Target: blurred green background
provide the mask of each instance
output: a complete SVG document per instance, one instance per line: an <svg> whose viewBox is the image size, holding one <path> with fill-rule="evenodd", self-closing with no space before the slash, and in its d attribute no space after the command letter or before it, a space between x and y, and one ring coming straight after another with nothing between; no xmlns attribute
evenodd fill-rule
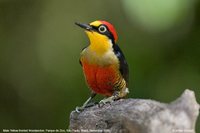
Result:
<svg viewBox="0 0 200 133"><path fill-rule="evenodd" d="M87 0L83 1L77 0L0 0L0 124L1 128L21 128L40 129L49 128L53 129L58 128L67 128L69 123L69 116L71 111L77 106L82 105L89 95L89 90L86 85L79 61L79 56L81 49L89 43L87 38L82 29L73 24L75 21L88 23L98 19L110 21L115 27L118 32L119 39L118 43L123 51L129 64L130 70L130 97L134 98L153 99L168 103L176 99L187 87L195 91L198 103L200 100L199 90L200 84L200 2L193 0L123 0L119 1L113 0ZM198 132L200 133L200 119L196 127Z"/></svg>

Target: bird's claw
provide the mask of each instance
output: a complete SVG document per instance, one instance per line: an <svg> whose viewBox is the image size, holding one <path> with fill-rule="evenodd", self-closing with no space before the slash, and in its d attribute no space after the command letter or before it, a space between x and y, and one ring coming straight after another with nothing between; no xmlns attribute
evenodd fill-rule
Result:
<svg viewBox="0 0 200 133"><path fill-rule="evenodd" d="M76 107L75 111L78 113L82 112L85 108L88 108L93 106L97 104L96 102L93 102L89 103L87 105L83 105L82 107Z"/></svg>
<svg viewBox="0 0 200 133"><path fill-rule="evenodd" d="M78 105L75 109L76 112L79 113L83 111L85 109L82 107L78 107Z"/></svg>
<svg viewBox="0 0 200 133"><path fill-rule="evenodd" d="M98 106L101 107L108 103L110 104L115 101L114 100L112 97L110 97L105 99L104 99L99 102Z"/></svg>

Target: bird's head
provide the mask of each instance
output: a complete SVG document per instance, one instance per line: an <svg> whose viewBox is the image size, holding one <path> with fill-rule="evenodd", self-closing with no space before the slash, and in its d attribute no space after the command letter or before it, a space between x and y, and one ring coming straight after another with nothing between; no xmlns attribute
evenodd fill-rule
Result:
<svg viewBox="0 0 200 133"><path fill-rule="evenodd" d="M113 48L111 47L116 44L118 37L115 29L113 25L106 21L98 20L99 21L95 21L88 24L76 23L75 24L79 26L85 30L89 38L90 42L90 49L98 54L103 54L109 50Z"/></svg>

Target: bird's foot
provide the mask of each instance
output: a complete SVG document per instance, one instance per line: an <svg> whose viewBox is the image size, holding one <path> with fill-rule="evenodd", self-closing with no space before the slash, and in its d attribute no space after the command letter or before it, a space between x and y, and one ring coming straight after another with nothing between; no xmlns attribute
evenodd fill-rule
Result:
<svg viewBox="0 0 200 133"><path fill-rule="evenodd" d="M99 103L99 107L101 107L106 104L109 103L110 104L116 100L120 98L119 95L119 91L115 91L112 96L109 97L100 101Z"/></svg>
<svg viewBox="0 0 200 133"><path fill-rule="evenodd" d="M109 97L100 101L98 105L100 107L104 106L105 104L110 103L110 105L113 101L114 103L114 96L110 96L112 97Z"/></svg>
<svg viewBox="0 0 200 133"><path fill-rule="evenodd" d="M78 107L78 105L75 109L76 112L78 113L82 112L85 108L82 106L83 107Z"/></svg>
<svg viewBox="0 0 200 133"><path fill-rule="evenodd" d="M91 102L86 105L84 105L80 107L77 106L75 110L77 113L83 112L82 111L86 108L88 108L93 106L97 104L97 102Z"/></svg>

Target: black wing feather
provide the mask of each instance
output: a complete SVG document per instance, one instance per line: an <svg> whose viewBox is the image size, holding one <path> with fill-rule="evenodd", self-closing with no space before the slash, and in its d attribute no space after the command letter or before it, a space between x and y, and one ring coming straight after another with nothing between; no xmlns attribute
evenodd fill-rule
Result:
<svg viewBox="0 0 200 133"><path fill-rule="evenodd" d="M127 83L128 85L129 75L129 70L128 65L126 61L125 57L123 53L117 44L113 44L113 47L115 55L116 55L119 60L120 64L120 68L119 69L121 73L121 74Z"/></svg>

